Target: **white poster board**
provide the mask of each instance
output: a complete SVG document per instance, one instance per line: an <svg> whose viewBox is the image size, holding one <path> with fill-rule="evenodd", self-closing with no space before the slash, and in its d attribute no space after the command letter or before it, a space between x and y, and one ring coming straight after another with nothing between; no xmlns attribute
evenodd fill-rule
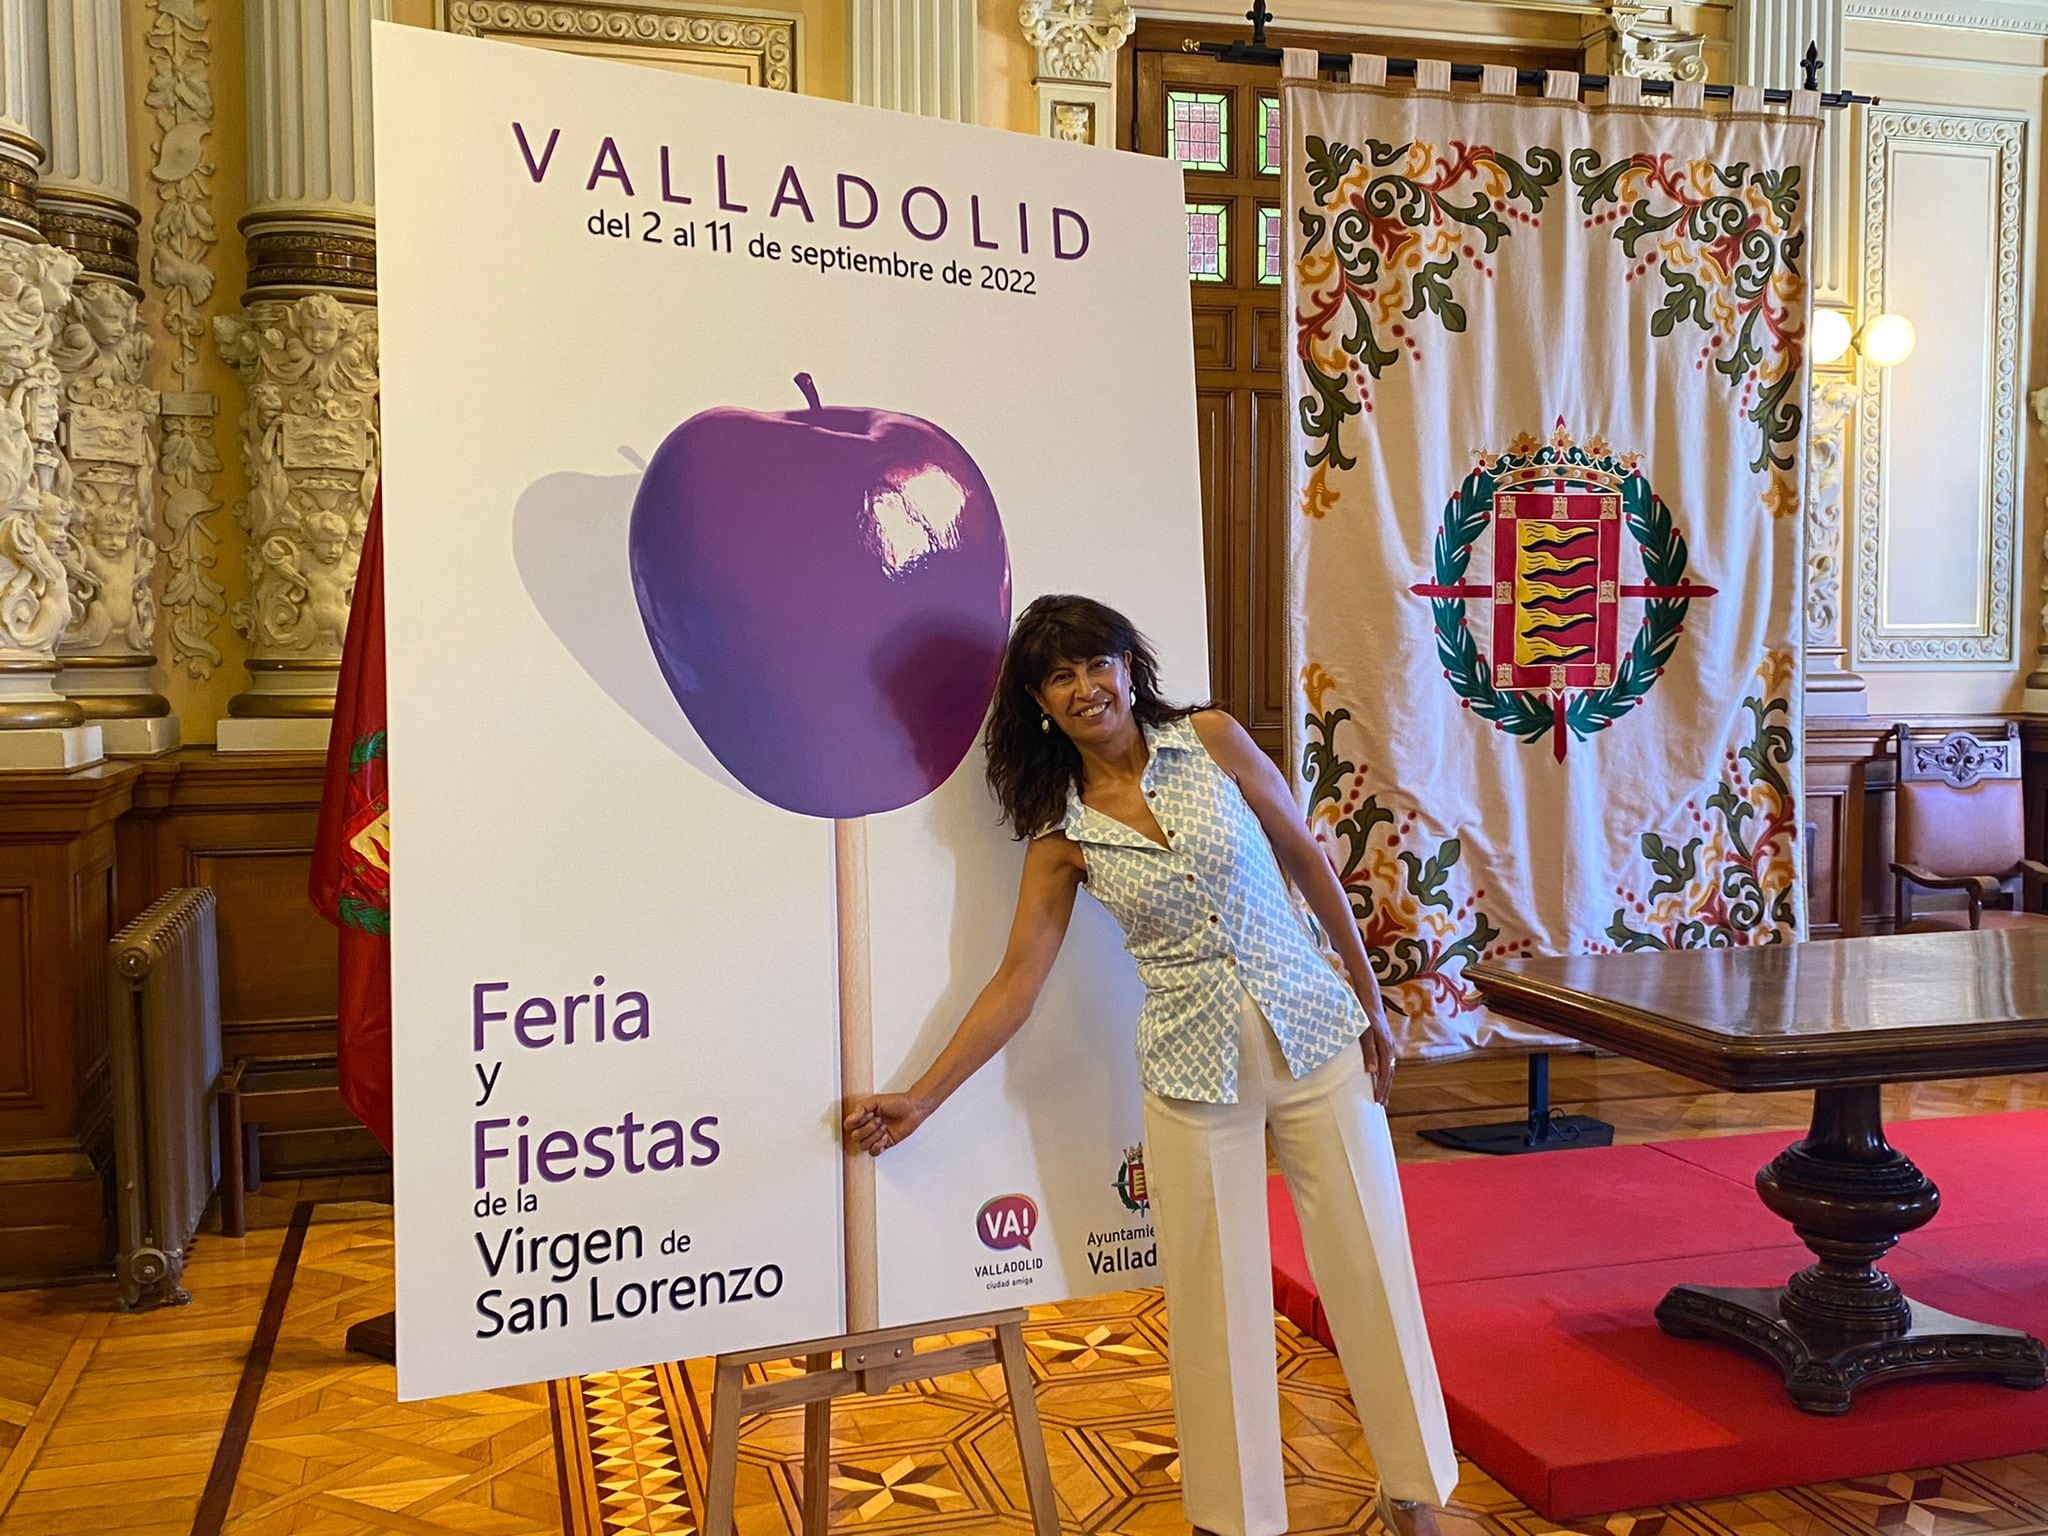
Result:
<svg viewBox="0 0 2048 1536"><path fill-rule="evenodd" d="M992 501L1006 542L1012 610L1045 589L1080 590L1126 607L1159 644L1172 691L1206 692L1197 456L1179 177L1171 164L397 25L374 33L394 876L393 970L400 1393L408 1398L830 1335L843 1327L833 826L842 805L785 806L845 787L834 765L852 686L820 686L888 642L836 610L830 532L789 537L792 465L913 438L933 457L872 471L863 536L893 579L964 561ZM880 1169L883 1321L912 1321L1149 1282L1146 1211L1125 1209L1123 1155L1140 1137L1131 1037L1138 988L1106 915L1086 900L1044 1006L1012 1050ZM1000 956L1021 852L996 826L976 747L962 758L908 750L884 772L941 778L869 816L877 1085L902 1087L924 1065ZM671 537L663 480L685 472L701 523L710 455L729 516ZM1006 1196L1032 1205L1031 1244L983 1245L976 1213ZM753 527L789 561L787 591L750 592ZM682 558L717 565L671 625L664 590ZM990 604L985 560L965 602ZM953 501L932 514L933 464Z"/></svg>

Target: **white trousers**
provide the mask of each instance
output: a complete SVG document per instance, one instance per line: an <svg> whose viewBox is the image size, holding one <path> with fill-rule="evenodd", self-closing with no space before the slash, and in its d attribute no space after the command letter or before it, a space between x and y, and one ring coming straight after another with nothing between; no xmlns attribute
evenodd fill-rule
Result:
<svg viewBox="0 0 2048 1536"><path fill-rule="evenodd" d="M1170 1368L1186 1515L1192 1524L1226 1536L1282 1536L1288 1525L1282 1463L1266 1189L1268 1130L1299 1219L1309 1265L1382 1486L1393 1497L1444 1505L1459 1476L1421 1305L1387 1121L1356 1046L1296 1081L1262 1012L1246 993L1241 1013L1238 1103L1212 1104L1145 1094L1146 1173L1167 1299Z"/></svg>

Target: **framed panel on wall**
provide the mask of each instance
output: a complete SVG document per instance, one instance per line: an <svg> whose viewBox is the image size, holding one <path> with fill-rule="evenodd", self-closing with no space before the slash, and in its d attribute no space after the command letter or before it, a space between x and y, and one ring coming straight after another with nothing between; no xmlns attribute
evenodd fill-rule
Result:
<svg viewBox="0 0 2048 1536"><path fill-rule="evenodd" d="M567 51L629 61L783 91L796 91L799 19L793 14L676 4L671 0L639 0L635 3L607 3L603 0L437 0L437 26L454 34L505 39Z"/></svg>
<svg viewBox="0 0 2048 1536"><path fill-rule="evenodd" d="M1857 428L1858 487L1854 633L1855 662L1874 666L2007 667L2016 662L2015 608L2024 212L2024 121L2010 114L1893 105L1865 110L1863 146L1864 312L1904 314L1914 325L1918 343L1909 360L1895 368L1864 367Z"/></svg>

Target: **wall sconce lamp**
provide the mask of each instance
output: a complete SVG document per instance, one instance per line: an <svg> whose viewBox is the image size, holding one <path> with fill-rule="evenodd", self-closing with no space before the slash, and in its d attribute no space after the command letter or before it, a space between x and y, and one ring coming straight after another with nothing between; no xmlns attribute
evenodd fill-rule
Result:
<svg viewBox="0 0 2048 1536"><path fill-rule="evenodd" d="M1843 310L1821 308L1813 313L1810 337L1810 361L1823 366L1838 361L1853 348L1866 360L1879 368L1889 368L1905 360L1913 352L1917 337L1912 324L1902 316L1888 312L1874 315L1856 330Z"/></svg>

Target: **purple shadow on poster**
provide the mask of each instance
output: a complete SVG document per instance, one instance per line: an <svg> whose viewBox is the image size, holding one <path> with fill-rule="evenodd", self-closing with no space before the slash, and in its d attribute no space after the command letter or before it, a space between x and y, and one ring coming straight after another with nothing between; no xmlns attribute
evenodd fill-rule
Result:
<svg viewBox="0 0 2048 1536"><path fill-rule="evenodd" d="M785 810L844 819L917 802L951 776L974 742L993 691L1011 615L1008 549L995 500L973 457L943 429L922 418L878 409L822 405L809 375L798 375L805 407L772 414L722 406L700 412L671 432L654 455L635 497L629 540L632 581L646 633L667 686L707 749L747 789Z"/></svg>

